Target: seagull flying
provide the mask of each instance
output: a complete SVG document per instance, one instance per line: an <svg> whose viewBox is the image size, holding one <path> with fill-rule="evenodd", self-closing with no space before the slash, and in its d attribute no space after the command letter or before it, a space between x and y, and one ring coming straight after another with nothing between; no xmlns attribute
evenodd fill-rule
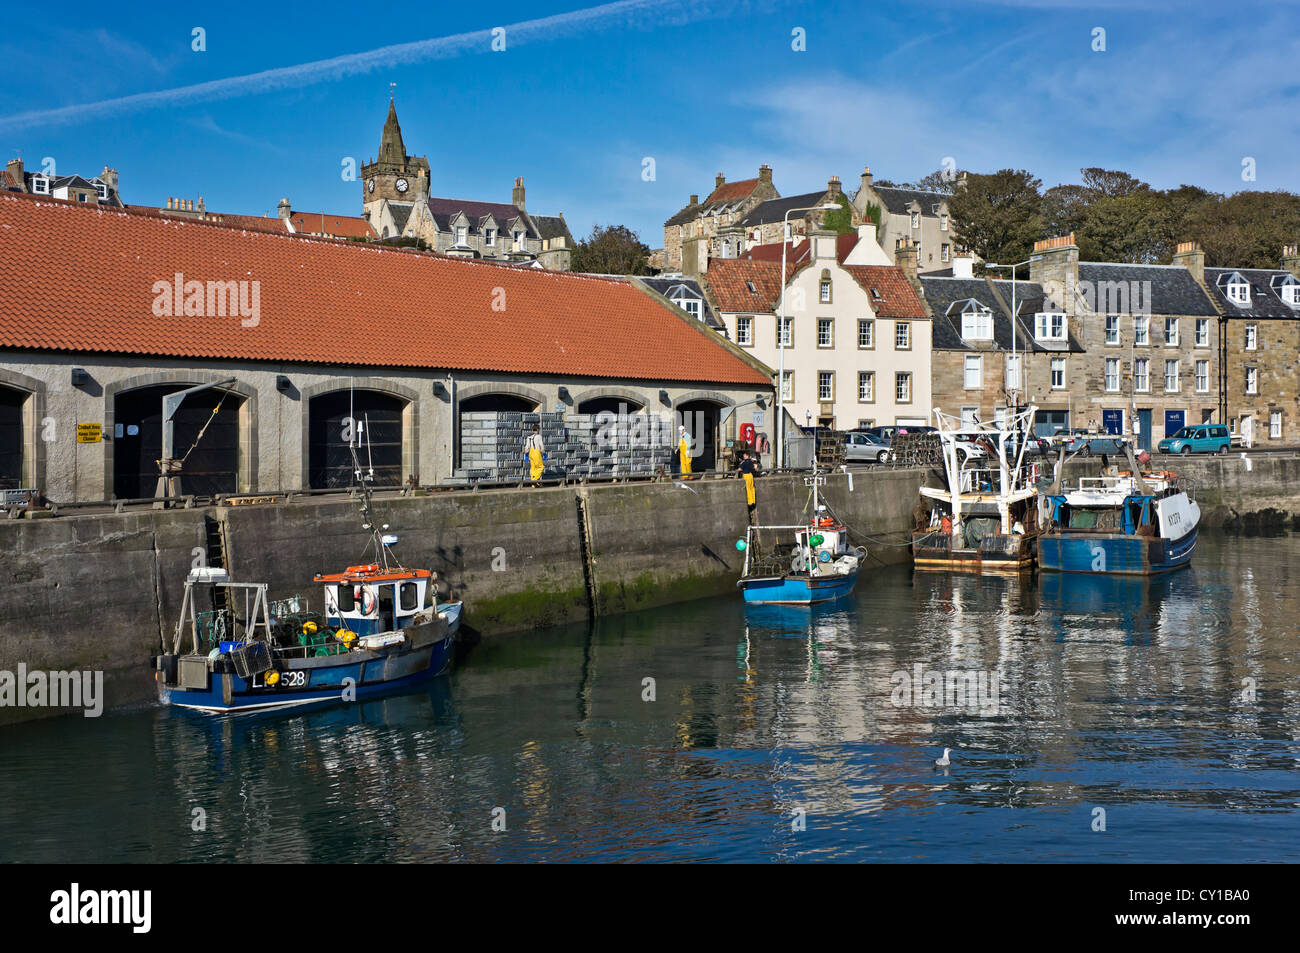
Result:
<svg viewBox="0 0 1300 953"><path fill-rule="evenodd" d="M674 486L684 489L686 489L695 494L698 495L698 492L694 490L694 488L682 482L674 481Z"/></svg>

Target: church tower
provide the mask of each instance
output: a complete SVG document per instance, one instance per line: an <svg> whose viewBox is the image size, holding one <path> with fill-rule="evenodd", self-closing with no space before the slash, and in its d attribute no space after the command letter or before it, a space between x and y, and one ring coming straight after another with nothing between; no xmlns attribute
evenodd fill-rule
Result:
<svg viewBox="0 0 1300 953"><path fill-rule="evenodd" d="M386 200L391 206L411 206L428 200L430 192L430 168L427 157L414 157L406 154L394 101L390 95L390 105L384 126L377 159L361 166L361 178L363 193L363 215L374 224L381 207Z"/></svg>

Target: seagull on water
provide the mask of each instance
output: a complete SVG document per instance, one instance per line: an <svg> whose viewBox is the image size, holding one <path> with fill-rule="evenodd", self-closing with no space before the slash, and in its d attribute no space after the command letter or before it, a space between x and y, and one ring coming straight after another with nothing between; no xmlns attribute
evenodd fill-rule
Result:
<svg viewBox="0 0 1300 953"><path fill-rule="evenodd" d="M935 764L938 766L948 766L950 763L949 754L952 749L948 748L944 748L942 758L936 759Z"/></svg>

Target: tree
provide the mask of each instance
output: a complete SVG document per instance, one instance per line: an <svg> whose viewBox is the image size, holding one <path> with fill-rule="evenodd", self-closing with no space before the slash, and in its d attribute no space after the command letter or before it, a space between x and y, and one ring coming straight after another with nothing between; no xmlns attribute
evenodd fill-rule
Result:
<svg viewBox="0 0 1300 953"><path fill-rule="evenodd" d="M648 261L650 250L633 230L621 225L600 226L596 224L588 237L575 243L570 265L572 271L602 274L635 275L644 275L649 273Z"/></svg>
<svg viewBox="0 0 1300 953"><path fill-rule="evenodd" d="M840 234L848 234L856 231L853 221L853 209L848 197L842 193L838 196L839 210L824 212L822 220L822 228L830 230Z"/></svg>
<svg viewBox="0 0 1300 953"><path fill-rule="evenodd" d="M958 174L948 169L937 169L908 186L917 190L936 192L946 194L953 194Z"/></svg>
<svg viewBox="0 0 1300 953"><path fill-rule="evenodd" d="M1084 189L1089 191L1097 198L1119 198L1144 190L1150 190L1150 186L1125 172L1092 167L1080 170Z"/></svg>
<svg viewBox="0 0 1300 953"><path fill-rule="evenodd" d="M1006 263L1022 261L1029 256L1034 242L1043 235L1043 201L1040 193L1041 181L1024 170L1003 169L990 174L967 174L964 187L955 191L947 203L955 228L963 243L985 261Z"/></svg>

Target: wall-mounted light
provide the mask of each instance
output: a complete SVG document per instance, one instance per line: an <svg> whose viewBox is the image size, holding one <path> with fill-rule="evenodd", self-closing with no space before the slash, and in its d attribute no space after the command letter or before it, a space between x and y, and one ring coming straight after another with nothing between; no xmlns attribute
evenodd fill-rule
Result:
<svg viewBox="0 0 1300 953"><path fill-rule="evenodd" d="M659 401L666 406L672 406L672 402L670 398L667 390L661 389L659 392Z"/></svg>
<svg viewBox="0 0 1300 953"><path fill-rule="evenodd" d="M437 397L443 397L448 395L448 391L446 385L441 381L433 381L433 394Z"/></svg>
<svg viewBox="0 0 1300 953"><path fill-rule="evenodd" d="M277 375L276 378L275 385L278 392L288 392L291 388L291 383L289 378L285 375Z"/></svg>
<svg viewBox="0 0 1300 953"><path fill-rule="evenodd" d="M72 368L71 373L71 382L74 387L78 387L83 386L89 382L91 376L82 368Z"/></svg>
<svg viewBox="0 0 1300 953"><path fill-rule="evenodd" d="M572 403L569 390L564 386L558 386L558 396L560 400L566 403Z"/></svg>

